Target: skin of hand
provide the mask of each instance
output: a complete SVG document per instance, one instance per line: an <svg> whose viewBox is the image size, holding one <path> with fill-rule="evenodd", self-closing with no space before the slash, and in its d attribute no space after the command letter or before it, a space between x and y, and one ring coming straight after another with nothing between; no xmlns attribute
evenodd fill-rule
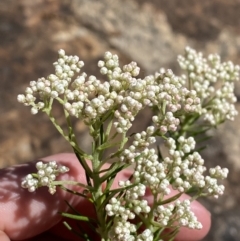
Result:
<svg viewBox="0 0 240 241"><path fill-rule="evenodd" d="M65 212L70 210L64 200L66 200L84 215L88 215L94 218L94 209L88 201L81 197L69 193L57 187L57 192L53 195L50 194L47 187L42 187L35 192L31 193L21 187L21 182L26 175L30 173L36 172L35 164L39 160L28 163L14 166L0 170L0 241L18 240L27 241L51 241L49 240L68 241L78 240L80 239L70 232L62 223L63 219L58 212L60 211ZM202 230L193 230L186 228L181 228L177 236L176 240L181 241L194 241L201 240L208 232L210 227L211 221L210 213L198 202L194 201L191 205L192 210L203 225ZM43 161L50 161L54 160L58 163L69 167L70 171L59 176L59 180L76 180L86 184L84 171L74 154L65 153L51 156L40 159ZM127 180L129 176L128 171L123 171L117 175L113 188L118 188L118 180ZM67 222L73 226L77 222L68 219ZM91 234L91 229L89 231L92 240L99 240ZM183 194L180 199L182 200L188 198ZM87 227L83 224L84 229L87 230ZM77 191L82 191L80 186Z"/></svg>

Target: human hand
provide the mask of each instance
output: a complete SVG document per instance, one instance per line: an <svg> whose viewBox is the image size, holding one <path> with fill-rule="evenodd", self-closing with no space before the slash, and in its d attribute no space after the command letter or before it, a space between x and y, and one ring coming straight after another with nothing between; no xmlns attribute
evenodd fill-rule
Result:
<svg viewBox="0 0 240 241"><path fill-rule="evenodd" d="M86 200L78 196L69 193L58 188L54 195L50 195L47 188L41 188L34 193L30 193L21 187L21 182L26 175L36 171L35 166L36 162L29 163L15 166L0 170L0 241L20 240L29 241L48 241L52 240L65 241L80 240L62 225L62 218L57 211L65 212L69 210L64 200L66 200L74 207L79 210L85 215L94 215L94 210ZM186 228L182 228L178 234L176 240L181 241L194 241L202 239L206 235L209 230L211 221L209 212L198 202L194 201L191 205L192 209L200 222L204 225L202 230L193 230ZM60 179L71 180L76 180L85 184L85 173L74 154L57 154L57 155L46 157L41 160L48 161L54 160L61 164L69 167L70 171L60 176ZM128 179L129 174L125 171L118 174L117 179L120 180ZM181 199L186 199L186 196L182 195ZM117 187L117 181L114 186Z"/></svg>

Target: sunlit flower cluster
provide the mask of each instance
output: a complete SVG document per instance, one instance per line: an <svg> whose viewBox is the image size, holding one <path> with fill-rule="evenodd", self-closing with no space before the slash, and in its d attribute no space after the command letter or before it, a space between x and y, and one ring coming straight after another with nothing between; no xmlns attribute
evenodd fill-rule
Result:
<svg viewBox="0 0 240 241"><path fill-rule="evenodd" d="M83 61L79 61L79 56L66 56L64 50L59 50L59 57L58 61L53 64L55 67L55 74L52 74L45 78L44 77L40 78L36 81L31 81L30 86L25 89L25 95L22 94L18 95L18 101L28 106L32 106L31 111L32 114L37 114L39 110L47 106L49 99L53 99L65 93L71 81L74 74L80 72L80 70L84 65Z"/></svg>
<svg viewBox="0 0 240 241"><path fill-rule="evenodd" d="M44 163L40 161L36 163L36 167L38 171L37 173L32 174L28 174L22 182L21 184L23 188L27 188L29 192L34 192L37 188L42 186L46 186L49 188L49 192L53 195L56 191L56 186L53 181L55 181L57 176L63 173L69 172L69 168L65 166L59 165L54 161L51 161L47 163Z"/></svg>
<svg viewBox="0 0 240 241"><path fill-rule="evenodd" d="M195 215L191 210L190 205L191 204L189 200L185 200L181 202L182 201L177 200L176 202L172 204L168 204L167 206L159 205L154 211L154 215L156 216L156 220L163 226L167 226L169 224L167 223L172 223L172 221L176 219L178 222L180 226L188 227L192 229L201 229L202 227L201 223L198 221Z"/></svg>
<svg viewBox="0 0 240 241"><path fill-rule="evenodd" d="M237 100L234 94L234 82L239 80L239 67L230 62L222 63L218 55L210 55L206 57L187 46L184 56L178 56L179 67L184 70L184 74L178 77L170 70L160 69L157 73L142 78L138 77L140 70L135 61L120 67L118 56L109 52L105 52L104 59L97 62L101 73L107 80L100 80L92 75L88 76L85 72L79 73L85 64L76 56L67 56L63 50L59 50L59 58L55 64L55 73L35 81L31 81L24 94L18 95L18 101L28 106L32 106L31 113L35 114L40 110L44 111L50 116L53 101L58 101L63 107L65 116L76 117L85 122L94 141L93 150L88 156L93 163L92 167L97 169L89 176L89 180L96 178L96 173L100 173L96 164L101 165L104 150L118 146L118 150L110 155L117 162L119 167L133 165L131 180L119 181L119 187L121 194L117 195L106 194L108 199L102 211L107 221L111 222L107 238L112 241L146 241L161 240L154 231L156 227L167 228L179 227L183 226L194 229L201 229L202 225L191 210L191 200L177 201L182 194L195 190L192 200L201 196L212 196L216 198L224 193L224 186L218 182L228 176L228 169L217 166L208 170L204 165L204 161L197 148L197 136L227 120L233 120L237 113L234 104ZM54 181L57 175L69 170L65 167L58 167L53 161L45 165L41 162L36 165L38 170L37 174L29 174L21 185L33 193L39 186L48 186L51 194L57 190ZM138 113L145 108L150 108L152 113L150 126L138 133L132 133L131 128ZM77 147L72 131L73 127L69 125L69 133L65 135L60 126L50 117L54 124L60 132L70 143L81 158L81 163L86 159L83 151ZM103 176L108 178L97 177L92 183L102 180L111 180L108 172L103 170ZM138 218L144 225L144 230L132 221ZM165 153L163 154L158 144L159 140L165 144ZM148 191L152 196L153 204L148 201L145 196ZM122 136L123 140L115 142L115 136ZM112 170L108 171L115 177L116 173ZM105 197L93 200L105 200ZM86 175L92 171L87 169ZM72 123L68 118L67 123Z"/></svg>
<svg viewBox="0 0 240 241"><path fill-rule="evenodd" d="M185 49L185 56L179 56L178 59L179 64L182 69L187 71L187 76L189 83L190 87L197 92L197 96L201 99L202 107L199 111L200 115L201 113L204 119L212 125L216 125L227 119L233 120L237 113L234 104L237 100L236 96L234 94L234 82L239 80L239 73L240 67L237 65L235 65L230 61L222 63L219 55L215 54L210 54L208 58L204 58L202 53L199 53L195 50L189 47ZM214 85L217 81L219 85Z"/></svg>

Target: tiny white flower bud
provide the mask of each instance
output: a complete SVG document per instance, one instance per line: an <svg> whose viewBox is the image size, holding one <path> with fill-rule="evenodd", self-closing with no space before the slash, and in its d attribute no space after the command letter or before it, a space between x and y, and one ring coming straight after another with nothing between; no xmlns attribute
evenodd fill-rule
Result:
<svg viewBox="0 0 240 241"><path fill-rule="evenodd" d="M100 73L104 75L106 75L108 73L108 69L106 67L102 67L100 70Z"/></svg>
<svg viewBox="0 0 240 241"><path fill-rule="evenodd" d="M49 183L49 179L46 175L45 177L41 178L41 183L43 186L47 186Z"/></svg>
<svg viewBox="0 0 240 241"><path fill-rule="evenodd" d="M31 110L31 114L35 115L36 114L38 113L38 108L36 107L32 107Z"/></svg>
<svg viewBox="0 0 240 241"><path fill-rule="evenodd" d="M62 49L61 48L58 52L58 53L60 57L64 57L65 55L65 51Z"/></svg>
<svg viewBox="0 0 240 241"><path fill-rule="evenodd" d="M112 58L112 53L108 51L106 53L105 51L104 58L107 60Z"/></svg>
<svg viewBox="0 0 240 241"><path fill-rule="evenodd" d="M34 186L30 186L28 189L29 192L34 192L36 189L36 187Z"/></svg>
<svg viewBox="0 0 240 241"><path fill-rule="evenodd" d="M41 162L37 162L36 165L36 167L39 171L42 167L43 169L43 162L39 161Z"/></svg>
<svg viewBox="0 0 240 241"><path fill-rule="evenodd" d="M23 94L19 94L17 97L18 102L23 103L25 102L25 96Z"/></svg>

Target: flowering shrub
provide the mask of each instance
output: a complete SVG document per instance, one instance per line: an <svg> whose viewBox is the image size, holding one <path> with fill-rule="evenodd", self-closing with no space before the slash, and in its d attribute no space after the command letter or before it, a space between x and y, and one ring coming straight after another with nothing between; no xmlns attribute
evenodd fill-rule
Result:
<svg viewBox="0 0 240 241"><path fill-rule="evenodd" d="M88 76L83 72L77 76L85 64L76 56L67 56L64 50L59 50L59 59L54 64L56 73L31 82L24 94L18 95L18 101L27 106L31 106L31 114L37 114L39 110L45 112L62 136L69 142L86 173L87 186L81 183L68 181L57 182L56 178L59 174L69 171L67 167L58 167L55 162L37 164L37 173L30 174L22 181L22 186L32 192L41 186L48 186L52 195L56 190L56 186L63 187L69 183L83 186L91 195L80 194L90 200L94 205L97 215L95 222L96 230L102 241L139 241L172 240L181 226L193 229L201 229L202 225L191 210L190 203L201 196L212 196L216 198L224 193L224 186L218 181L226 178L228 174L228 169L217 166L207 170L200 152L203 148L203 135L209 130L228 120L233 120L237 113L234 104L237 100L234 94L234 82L239 80L239 67L230 62L222 63L218 55L210 55L206 58L201 54L187 46L184 56L178 56L179 65L185 74L177 76L170 70L162 69L153 75L138 79L140 69L135 61L120 68L118 56L109 52L105 53L104 60L97 62L101 74L106 76L106 81L101 81L92 75ZM75 135L71 120L74 117L83 120L86 125L93 140L91 153L85 153L78 144ZM152 112L152 125L145 130L138 133L132 133L131 128L138 113L145 108L150 108ZM68 128L65 132L52 114L53 101L59 102L62 106ZM117 173L129 167L133 167L131 177L126 181L119 181L119 188L113 190L112 185ZM153 197L153 205L144 198L147 189ZM164 141L167 152L163 154L157 142ZM179 197L184 193L190 194L189 200L180 201ZM103 170L103 165L108 162L112 163L109 168ZM76 215L68 214L63 215L77 219ZM107 182L105 190L101 189L103 182ZM172 232L162 232L170 228ZM169 197L174 188L175 194ZM107 157L109 149L113 151Z"/></svg>

